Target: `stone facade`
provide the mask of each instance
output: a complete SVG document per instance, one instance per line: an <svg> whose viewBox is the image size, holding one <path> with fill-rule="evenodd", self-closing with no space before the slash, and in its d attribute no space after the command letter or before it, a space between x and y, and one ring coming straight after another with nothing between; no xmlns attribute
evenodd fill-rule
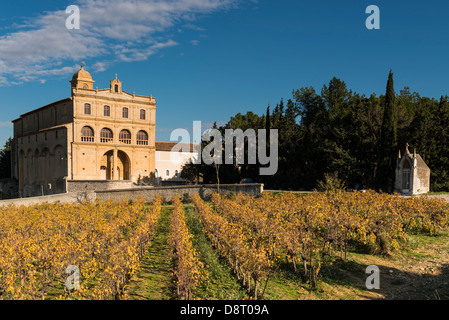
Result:
<svg viewBox="0 0 449 320"><path fill-rule="evenodd" d="M156 142L156 161L155 172L157 185L174 185L187 184L186 180L181 178L180 175L183 165L189 162L193 162L198 157L200 145L196 144L191 144L172 142ZM181 148L175 152L173 148Z"/></svg>
<svg viewBox="0 0 449 320"><path fill-rule="evenodd" d="M144 96L128 93L122 90L122 84L116 76L110 83L110 87L105 89L93 88L94 82L90 74L82 67L71 79L71 97L55 102L22 115L14 121L14 135L12 149L12 176L19 181L19 196L31 196L67 192L67 181L90 180L122 180L132 182L145 181L149 184L154 183L155 165L155 134L156 100L151 96Z"/></svg>
<svg viewBox="0 0 449 320"><path fill-rule="evenodd" d="M415 152L412 154L408 151L408 143L403 157L400 152L397 161L395 185L395 191L407 195L414 195L426 193L430 191L430 170L420 155Z"/></svg>

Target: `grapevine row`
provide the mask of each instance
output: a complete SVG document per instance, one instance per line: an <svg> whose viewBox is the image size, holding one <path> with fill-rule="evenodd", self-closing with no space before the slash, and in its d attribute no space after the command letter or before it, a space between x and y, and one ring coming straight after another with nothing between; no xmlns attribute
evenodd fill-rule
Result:
<svg viewBox="0 0 449 320"><path fill-rule="evenodd" d="M179 196L175 195L173 199L174 208L170 218L170 224L169 243L173 246L176 263L176 269L175 273L177 280L177 292L180 300L192 300L192 292L208 277L202 262L198 259L198 255L192 244L191 240L192 236L189 232L186 222L185 214Z"/></svg>
<svg viewBox="0 0 449 320"><path fill-rule="evenodd" d="M245 225L255 239L273 246L275 252L285 254L286 259L290 257L296 270L295 261L300 257L307 275L307 264L310 268L309 276L314 279L320 267L320 257L333 251L340 251L341 258L346 259L347 246L351 243L357 243L361 245L370 246L378 253L389 253L400 248L400 244L407 240L409 233L422 233L433 234L448 226L449 216L448 204L444 200L424 197L410 199L370 191L366 192L353 192L315 193L299 196L290 193L280 195L264 194L259 199L241 194L236 195L232 201L216 194L212 196L212 202L217 212L237 224ZM314 258L317 263L313 263Z"/></svg>
<svg viewBox="0 0 449 320"><path fill-rule="evenodd" d="M0 209L0 299L44 299L48 298L69 299L118 299L122 297L127 282L137 269L145 247L152 235L161 209L161 199L157 198L149 207L142 200L131 203L127 201L117 202L70 204L49 204L26 207L11 207ZM64 285L67 277L66 270L70 266L76 266L81 273L80 288L70 293Z"/></svg>
<svg viewBox="0 0 449 320"><path fill-rule="evenodd" d="M254 298L258 299L259 287L261 282L267 275L273 264L268 254L266 246L259 246L259 243L249 236L246 231L246 226L236 224L229 221L224 217L215 212L205 203L201 199L198 195L194 195L193 198L196 212L201 221L204 231L211 241L214 247L218 249L219 253L228 260L234 271L239 279L243 278L243 283L247 286L249 293L252 288L252 282L254 285Z"/></svg>

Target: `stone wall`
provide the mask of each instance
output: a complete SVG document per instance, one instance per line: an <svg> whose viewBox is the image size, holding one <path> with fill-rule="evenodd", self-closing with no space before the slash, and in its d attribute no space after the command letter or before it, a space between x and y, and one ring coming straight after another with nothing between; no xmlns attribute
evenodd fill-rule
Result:
<svg viewBox="0 0 449 320"><path fill-rule="evenodd" d="M124 180L67 180L67 192L84 192L90 190L100 191L109 190L127 189L137 187L133 182Z"/></svg>
<svg viewBox="0 0 449 320"><path fill-rule="evenodd" d="M53 203L57 202L66 203L75 203L87 200L91 201L95 200L95 192L81 192L79 193L73 192L71 193L64 193L52 195L33 197L20 198L5 200L0 200L0 206L10 206L8 205L19 206L23 205L26 206L37 205L47 203Z"/></svg>
<svg viewBox="0 0 449 320"><path fill-rule="evenodd" d="M209 200L212 193L217 192L217 185L199 185L181 186L159 187L136 187L127 189L105 190L82 190L83 184L76 184L80 189L78 191L45 196L21 198L6 200L0 200L0 206L17 205L15 206L25 205L25 206L38 204L58 202L65 203L75 203L83 201L95 201L96 198L100 201L107 201L112 200L116 201L127 200L136 200L140 197L144 200L149 202L153 201L154 197L158 195L162 195L165 201L170 201L176 193L182 197L187 194L191 197L195 194L199 194L203 200ZM237 193L242 192L254 196L260 196L263 192L263 184L226 184L220 186L220 193L226 195L232 192Z"/></svg>
<svg viewBox="0 0 449 320"><path fill-rule="evenodd" d="M125 190L118 190L96 191L96 198L102 201L113 200L120 200L124 199L129 200L137 200L140 196L143 200L151 202L155 196L162 195L165 201L170 201L176 193L183 197L187 193L190 197L195 194L199 194L203 200L209 200L212 193L217 192L217 185L189 185L187 186L178 186L156 187L142 187ZM263 184L225 184L220 186L220 193L226 195L232 192L237 193L242 192L250 195L257 196L261 195L263 191Z"/></svg>
<svg viewBox="0 0 449 320"><path fill-rule="evenodd" d="M57 179L51 179L46 182L48 183L43 184L35 182L23 185L22 190L19 190L19 197L35 197L39 196L66 193L66 180L63 178L59 178Z"/></svg>
<svg viewBox="0 0 449 320"><path fill-rule="evenodd" d="M1 179L0 182L0 186L1 190L0 195L1 199L8 199L15 198L19 197L19 190L18 181L14 179Z"/></svg>

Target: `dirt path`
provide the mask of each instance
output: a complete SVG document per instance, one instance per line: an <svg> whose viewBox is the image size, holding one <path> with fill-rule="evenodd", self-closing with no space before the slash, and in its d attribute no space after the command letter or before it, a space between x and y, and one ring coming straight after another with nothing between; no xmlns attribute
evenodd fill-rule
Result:
<svg viewBox="0 0 449 320"><path fill-rule="evenodd" d="M156 231L149 248L143 259L140 270L131 280L127 292L127 299L134 300L168 300L175 299L176 290L173 285L173 281L171 255L171 250L167 242L169 223L169 215L173 206L163 206L161 214Z"/></svg>

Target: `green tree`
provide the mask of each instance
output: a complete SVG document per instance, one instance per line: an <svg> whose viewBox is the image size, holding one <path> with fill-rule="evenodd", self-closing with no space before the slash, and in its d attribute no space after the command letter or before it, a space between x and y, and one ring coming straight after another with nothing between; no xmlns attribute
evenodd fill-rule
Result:
<svg viewBox="0 0 449 320"><path fill-rule="evenodd" d="M392 192L394 185L396 160L398 152L397 145L397 113L395 103L395 98L393 74L391 69L388 78L386 90L384 110L381 131L381 135L379 153L379 164L377 174L377 187L388 192Z"/></svg>
<svg viewBox="0 0 449 320"><path fill-rule="evenodd" d="M11 147L12 141L11 136L5 143L5 144L3 148L0 152L0 178L4 179L5 178L11 178Z"/></svg>

